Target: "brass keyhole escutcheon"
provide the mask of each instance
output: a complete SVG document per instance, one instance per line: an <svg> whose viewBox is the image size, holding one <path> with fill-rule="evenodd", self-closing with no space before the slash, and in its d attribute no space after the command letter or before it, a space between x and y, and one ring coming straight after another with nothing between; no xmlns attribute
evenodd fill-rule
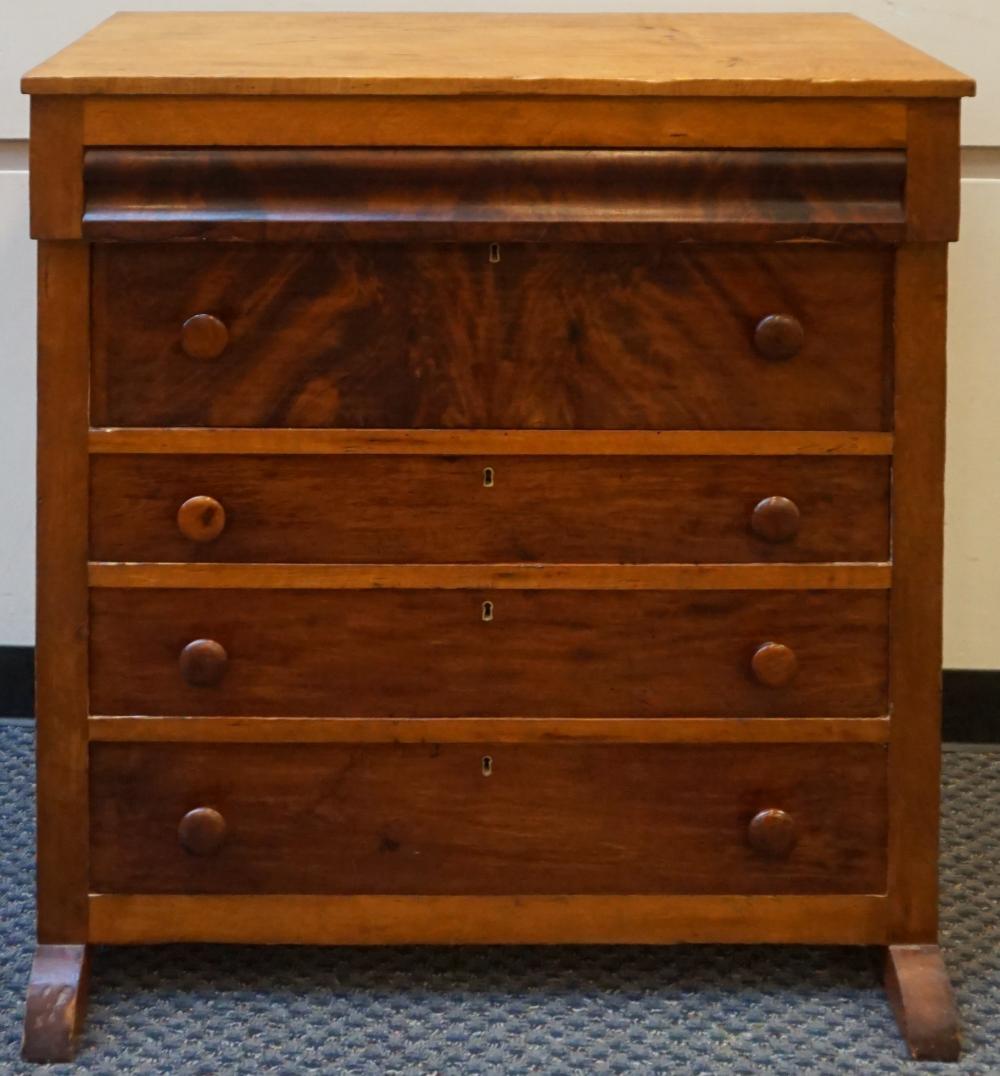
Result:
<svg viewBox="0 0 1000 1076"><path fill-rule="evenodd" d="M483 470L483 487L490 488L494 487L495 477L494 469L491 467L485 467Z"/></svg>
<svg viewBox="0 0 1000 1076"><path fill-rule="evenodd" d="M490 244L489 251L489 262L495 264L500 262L500 244L495 242Z"/></svg>
<svg viewBox="0 0 1000 1076"><path fill-rule="evenodd" d="M484 601L482 604L482 621L487 622L492 621L494 616L494 607L492 601Z"/></svg>
<svg viewBox="0 0 1000 1076"><path fill-rule="evenodd" d="M493 758L489 755L482 756L481 765L482 774L485 778L491 776L493 772Z"/></svg>

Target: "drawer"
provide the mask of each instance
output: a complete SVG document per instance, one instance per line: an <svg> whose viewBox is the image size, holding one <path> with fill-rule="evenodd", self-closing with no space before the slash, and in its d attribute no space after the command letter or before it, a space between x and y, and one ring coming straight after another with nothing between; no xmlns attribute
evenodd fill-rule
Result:
<svg viewBox="0 0 1000 1076"><path fill-rule="evenodd" d="M328 244L181 243L95 246L92 417L95 425L242 427L660 429L672 428L874 430L887 427L891 250L805 243L765 246L697 246L649 244Z"/></svg>
<svg viewBox="0 0 1000 1076"><path fill-rule="evenodd" d="M218 561L344 563L672 562L885 561L889 554L889 463L880 457L655 457L217 456L108 456L93 456L91 474L90 558L102 561Z"/></svg>
<svg viewBox="0 0 1000 1076"><path fill-rule="evenodd" d="M91 709L98 714L432 717L463 716L876 716L886 713L888 592L882 591L452 590L448 589L214 590L95 588L91 593Z"/></svg>
<svg viewBox="0 0 1000 1076"><path fill-rule="evenodd" d="M886 753L882 745L481 745L93 744L91 746L91 890L98 892L253 892L405 894L724 893L869 893L885 889Z"/></svg>

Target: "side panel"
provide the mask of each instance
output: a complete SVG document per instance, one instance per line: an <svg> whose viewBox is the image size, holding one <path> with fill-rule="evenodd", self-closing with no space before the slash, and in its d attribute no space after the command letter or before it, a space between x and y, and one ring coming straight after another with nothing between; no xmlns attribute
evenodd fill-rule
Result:
<svg viewBox="0 0 1000 1076"><path fill-rule="evenodd" d="M894 582L891 601L892 641L891 645L890 838L889 852L890 940L897 942L934 942L937 934L940 741L941 642L947 246L936 244L901 247L897 257L896 338L896 444L893 487L893 540Z"/></svg>
<svg viewBox="0 0 1000 1076"><path fill-rule="evenodd" d="M89 245L71 242L42 242L39 249L38 426L38 464L36 697L38 776L38 930L41 943L84 942L87 936L88 763L87 759L88 655L87 532L88 503L87 416L89 344Z"/></svg>

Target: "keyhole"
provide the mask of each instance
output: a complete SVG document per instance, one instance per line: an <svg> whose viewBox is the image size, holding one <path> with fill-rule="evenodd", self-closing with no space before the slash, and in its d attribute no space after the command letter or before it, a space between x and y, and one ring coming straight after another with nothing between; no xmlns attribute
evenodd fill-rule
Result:
<svg viewBox="0 0 1000 1076"><path fill-rule="evenodd" d="M493 760L491 756L487 755L482 757L481 767L483 776L488 777L492 775L493 771Z"/></svg>
<svg viewBox="0 0 1000 1076"><path fill-rule="evenodd" d="M492 621L494 613L493 603L490 601L484 601L482 605L482 621Z"/></svg>
<svg viewBox="0 0 1000 1076"><path fill-rule="evenodd" d="M492 467L486 467L483 471L483 486L489 488L494 487L494 471Z"/></svg>
<svg viewBox="0 0 1000 1076"><path fill-rule="evenodd" d="M500 262L500 243L491 243L489 249L489 262L495 264Z"/></svg>

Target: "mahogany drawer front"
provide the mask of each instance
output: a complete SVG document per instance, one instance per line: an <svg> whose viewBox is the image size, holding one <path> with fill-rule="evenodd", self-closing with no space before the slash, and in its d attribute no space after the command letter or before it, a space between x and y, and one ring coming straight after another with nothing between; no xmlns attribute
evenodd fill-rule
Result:
<svg viewBox="0 0 1000 1076"><path fill-rule="evenodd" d="M596 893L879 893L885 889L886 753L883 745L474 745L115 744L91 745L91 890L98 892L224 892L529 894Z"/></svg>
<svg viewBox="0 0 1000 1076"><path fill-rule="evenodd" d="M876 716L886 713L888 598L887 591L649 591L388 589L384 590L95 589L91 593L91 713L104 714L427 717L468 716Z"/></svg>
<svg viewBox="0 0 1000 1076"><path fill-rule="evenodd" d="M887 427L892 253L888 248L804 244L733 246L578 244L179 244L97 245L94 252L94 349L92 419L95 425L244 427L877 430Z"/></svg>
<svg viewBox="0 0 1000 1076"><path fill-rule="evenodd" d="M567 562L571 563L885 561L889 554L889 462L881 457L682 457L276 456L108 456L93 456L91 468L90 556L95 561L220 561L335 563Z"/></svg>

